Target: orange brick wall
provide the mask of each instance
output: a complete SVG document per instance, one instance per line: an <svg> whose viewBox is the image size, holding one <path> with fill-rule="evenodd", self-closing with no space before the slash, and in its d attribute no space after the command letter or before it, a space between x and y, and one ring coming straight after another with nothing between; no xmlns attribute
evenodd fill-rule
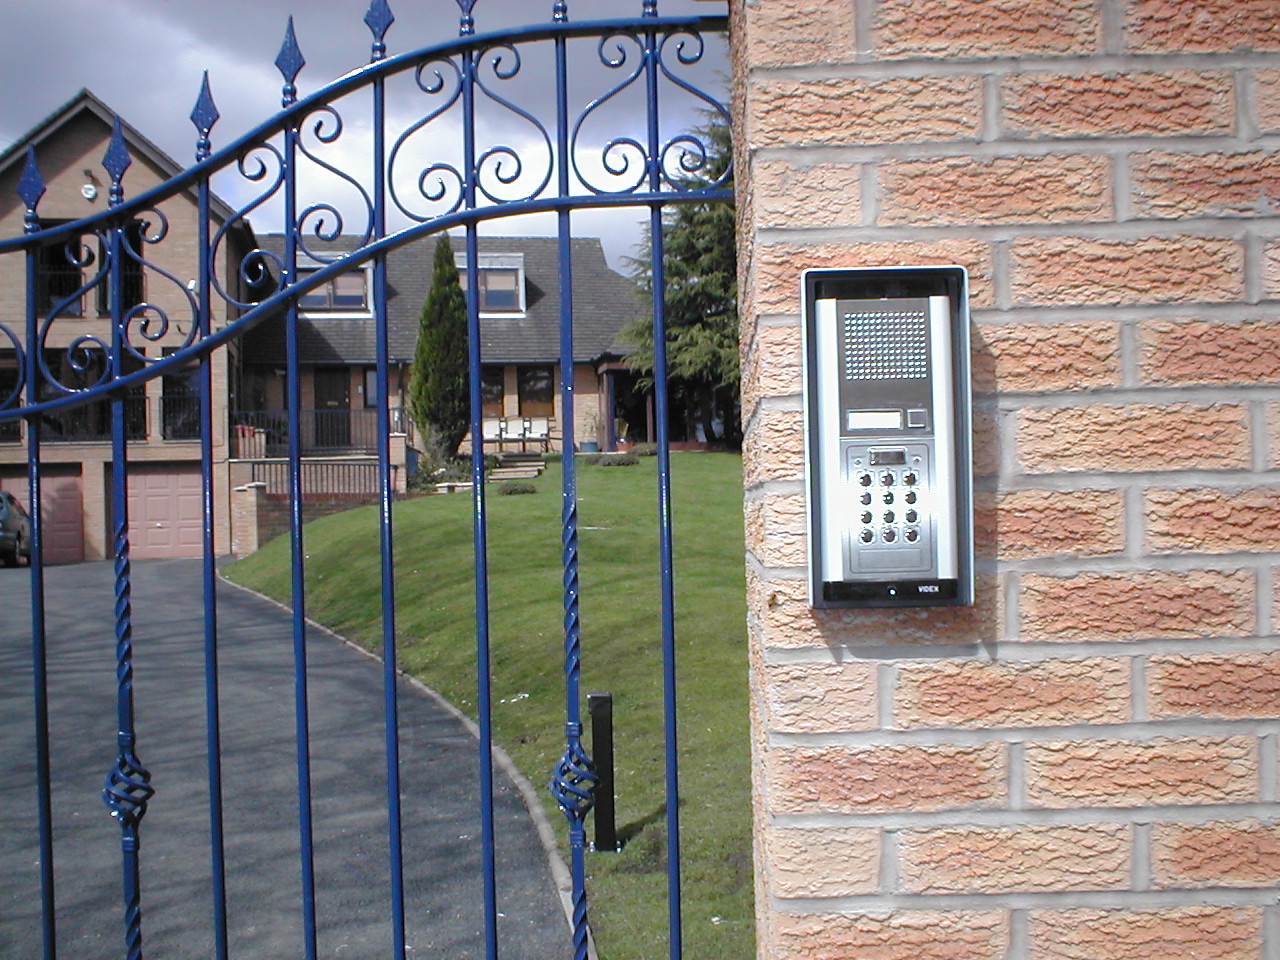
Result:
<svg viewBox="0 0 1280 960"><path fill-rule="evenodd" d="M1158 957L1280 960L1278 750L1280 708L1280 4L1272 0L731 0L744 361L743 396L760 957L814 960L1150 960ZM975 410L977 604L968 610L814 611L807 605L798 278L803 268L956 262L970 269Z"/></svg>

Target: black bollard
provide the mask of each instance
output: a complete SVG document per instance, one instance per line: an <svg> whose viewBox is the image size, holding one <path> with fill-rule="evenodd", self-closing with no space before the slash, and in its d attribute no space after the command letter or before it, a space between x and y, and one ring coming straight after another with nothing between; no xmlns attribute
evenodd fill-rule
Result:
<svg viewBox="0 0 1280 960"><path fill-rule="evenodd" d="M598 852L616 852L620 850L616 829L614 784L613 729L613 703L611 693L589 693L587 699L592 731L592 750L596 773L599 778L595 787L595 800L593 810L595 829L594 850Z"/></svg>

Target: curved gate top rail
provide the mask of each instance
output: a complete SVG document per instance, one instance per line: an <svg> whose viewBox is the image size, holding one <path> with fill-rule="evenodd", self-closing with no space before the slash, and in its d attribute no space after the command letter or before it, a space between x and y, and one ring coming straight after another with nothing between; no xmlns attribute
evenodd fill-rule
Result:
<svg viewBox="0 0 1280 960"><path fill-rule="evenodd" d="M213 351L268 320L285 328L292 648L302 932L297 954L316 960L325 920L317 911L307 657L299 297L345 271L370 261L369 321L376 332L376 398L382 653L390 955L403 960L409 949L402 835L390 437L387 254L428 234L461 226L467 264L479 264L479 223L491 218L552 212L557 222L561 431L571 452L575 429L572 210L627 205L647 207L654 353L659 595L663 681L668 939L672 959L682 951L674 596L664 284L663 212L666 203L728 199L732 176L714 150L706 124L728 122L726 106L691 80L705 56L703 33L727 30L725 16L662 17L656 0L641 0L633 18L573 21L564 0L551 4L551 21L513 31L476 33L475 0L461 0L458 39L389 57L385 39L394 19L387 0L372 0L363 21L372 33L370 63L305 97L296 84L305 61L290 21L276 64L283 80L280 113L216 153L210 140L219 116L207 74L191 117L197 132L195 166L134 197L125 197L124 181L133 159L118 118L102 164L109 181L108 210L70 223L41 218L46 187L36 150L28 146L18 191L25 212L23 236L0 240L0 283L25 289L25 323L0 322L0 381L0 425L23 417L31 528L31 642L39 845L25 861L39 863L42 956L57 960L60 914L55 886L48 651L46 642L42 438L54 413L97 400L109 413L110 554L113 560L115 737L103 746L106 775L102 798L119 828L125 957L141 960L143 928L141 824L149 806L166 803L173 792L152 780L135 720L129 457L137 429L128 404L143 382L197 363L198 427L202 489L202 584L212 955L229 960L215 531L225 504L225 460L215 461L215 439L228 436L226 403L215 402L214 364L231 362ZM572 454L563 458L561 512L563 588L564 752L551 775L550 791L567 818L572 880L568 910L575 960L589 955L584 821L593 803L596 774L582 738L576 467ZM484 955L498 957L486 515L483 444L472 443L479 803ZM480 438L483 412L479 269L468 269L466 281L470 432ZM249 217L278 225L279 245L258 245Z"/></svg>
<svg viewBox="0 0 1280 960"><path fill-rule="evenodd" d="M126 198L122 181L133 161L119 123L102 165L109 178L110 208L80 220L43 225L38 208L45 191L37 149L29 144L18 193L27 210L25 234L0 240L0 255L57 249L57 260L85 272L83 285L41 313L37 338L24 338L0 320L0 348L17 351L19 379L0 399L0 422L93 401L105 390L126 390L190 364L345 270L429 234L489 219L578 208L624 206L730 197L731 170L709 172L705 123L674 131L660 119L659 97L684 100L683 119L696 108L709 123L729 122L726 105L682 75L705 58L704 34L727 30L725 15L660 17L656 0L643 0L641 17L571 21L565 0L553 4L551 22L510 31L476 33L475 0L460 0L459 38L389 57L385 39L395 19L387 0L373 0L363 20L373 37L369 63L303 97L296 82L306 63L290 18L275 65L283 78L281 112L214 153L210 136L220 117L207 71L190 118L197 131L195 165L136 197ZM167 293L127 306L121 321L121 356L105 338L93 335L75 343L83 357L100 350L107 362L77 364L78 382L90 365L101 373L93 384L67 383L37 357L41 399L19 402L26 381L25 344L48 342L51 329L92 292L104 297L114 268L137 271ZM528 53L538 43L557 48L582 37L597 39L594 68L605 81L585 103L572 104L566 89L544 119L519 101ZM200 336L200 295L152 258L171 230L167 201L209 190L211 232L199 252L215 305L227 313ZM283 227L294 254L315 267L302 276L278 251L237 248L231 238L250 229L251 215L279 224L271 204L286 205ZM364 170L345 169L339 150L360 134L349 132L343 109L372 132L368 152L374 162ZM181 349L147 357L146 345L169 339L178 322L175 312L190 321ZM425 100L425 111L396 129L389 106L407 106L407 92ZM223 218L212 186L224 195L254 189L256 195ZM346 204L306 197L335 189L346 193ZM605 135L621 118L629 117L638 129ZM521 148L494 135L498 127L527 141ZM368 90L368 103L348 103L352 94ZM582 64L580 56L565 58L569 71ZM390 85L408 79L403 93Z"/></svg>

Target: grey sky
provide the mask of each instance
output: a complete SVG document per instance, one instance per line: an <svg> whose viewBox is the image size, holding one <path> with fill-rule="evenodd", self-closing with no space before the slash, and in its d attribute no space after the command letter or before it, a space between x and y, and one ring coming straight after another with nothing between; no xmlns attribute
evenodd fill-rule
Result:
<svg viewBox="0 0 1280 960"><path fill-rule="evenodd" d="M278 109L281 79L274 63L290 13L294 14L299 44L308 63L297 81L303 95L368 61L370 33L362 21L369 0L0 0L0 150L10 145L84 86L88 87L182 165L192 160L195 136L189 117L205 68L222 117L214 131L215 149L255 126ZM459 10L456 0L389 0L396 21L386 38L391 56L450 39L457 34ZM474 11L479 31L548 20L553 6L551 0L477 0ZM609 258L616 262L634 242L635 231L624 226L641 218L636 211L616 211L609 215L584 215L578 232L607 234ZM569 0L571 20L638 15L642 0ZM522 92L521 106L542 117L544 66L530 59L513 89ZM723 12L726 4L701 0L659 0L662 14L711 14ZM721 90L725 63L723 43L712 45L698 80ZM546 233L551 225L510 222L511 232ZM519 123L510 125L512 143L523 144ZM406 103L405 122L413 120L418 104ZM215 188L235 194L237 187L224 181ZM694 103L672 103L677 110L692 111ZM583 47L578 53L579 61L593 59Z"/></svg>

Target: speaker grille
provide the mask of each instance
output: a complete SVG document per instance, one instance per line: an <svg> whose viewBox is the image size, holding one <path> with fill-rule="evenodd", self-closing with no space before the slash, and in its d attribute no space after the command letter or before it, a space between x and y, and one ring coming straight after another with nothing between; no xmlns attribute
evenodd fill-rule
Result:
<svg viewBox="0 0 1280 960"><path fill-rule="evenodd" d="M844 377L848 380L921 379L928 377L928 317L924 311L887 309L883 311L848 312L843 315Z"/></svg>

